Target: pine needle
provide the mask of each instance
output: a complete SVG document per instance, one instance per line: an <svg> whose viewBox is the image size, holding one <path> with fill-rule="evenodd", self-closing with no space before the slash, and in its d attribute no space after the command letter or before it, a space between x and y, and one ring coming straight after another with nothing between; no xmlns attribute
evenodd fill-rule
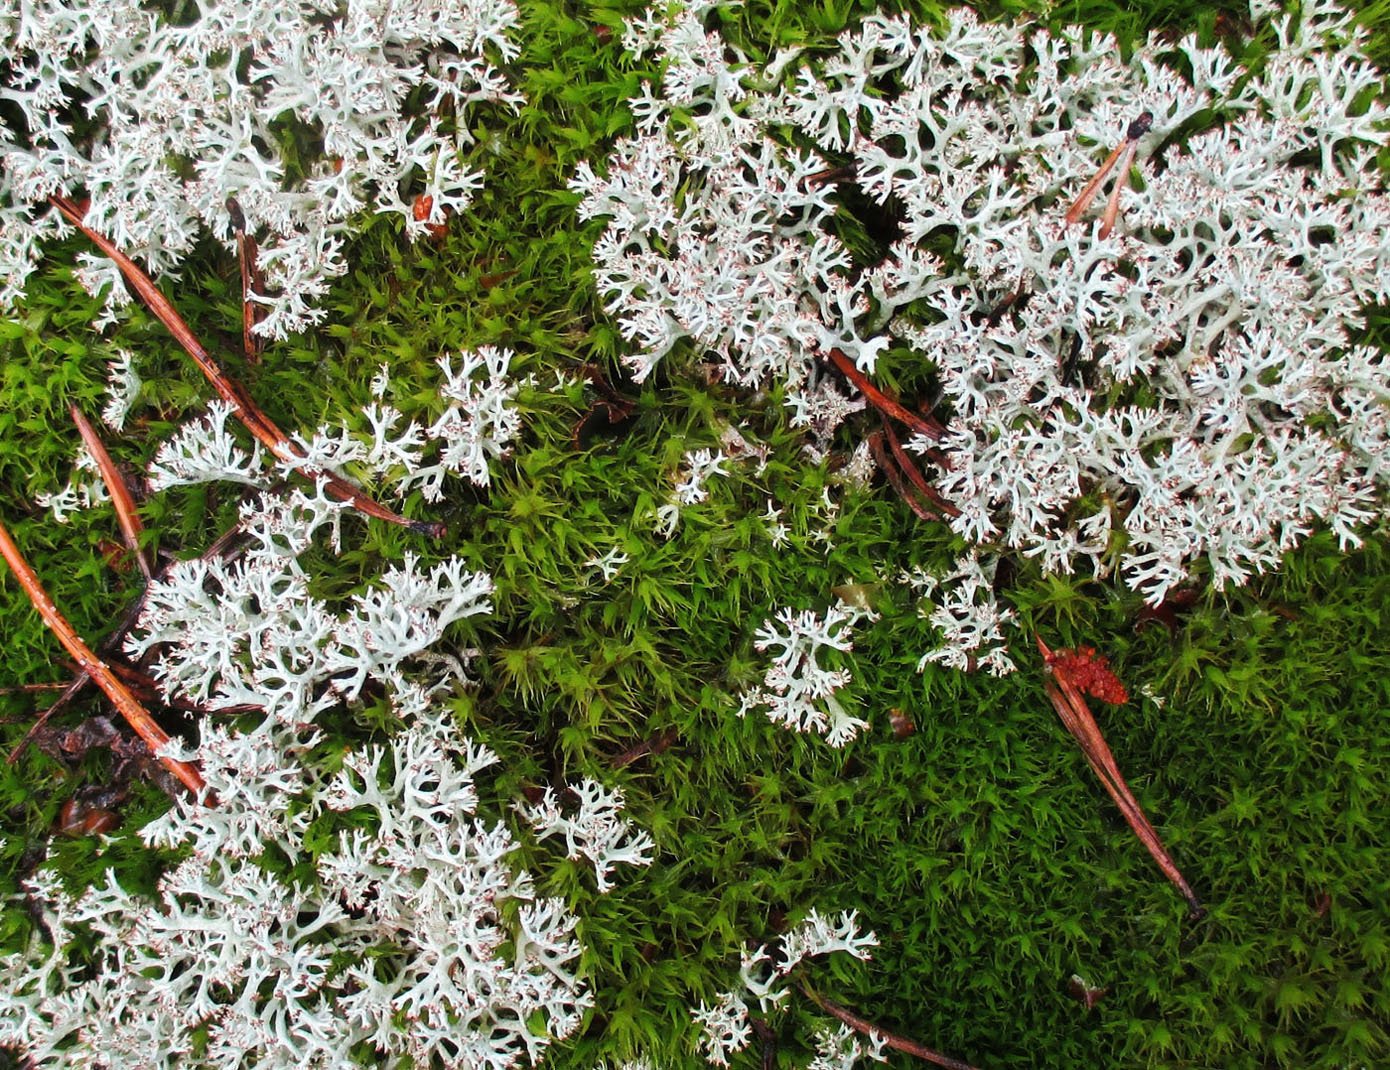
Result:
<svg viewBox="0 0 1390 1070"><path fill-rule="evenodd" d="M78 636L53 603L5 527L0 522L0 556L4 557L22 588L46 624L81 667L107 695L120 713L161 762L197 797L204 792L206 785L196 766L161 754L171 739L131 693Z"/></svg>

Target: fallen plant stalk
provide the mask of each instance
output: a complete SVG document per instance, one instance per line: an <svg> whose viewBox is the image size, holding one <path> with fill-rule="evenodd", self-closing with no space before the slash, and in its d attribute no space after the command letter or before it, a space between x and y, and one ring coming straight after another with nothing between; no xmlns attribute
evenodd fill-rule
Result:
<svg viewBox="0 0 1390 1070"><path fill-rule="evenodd" d="M1058 664L1058 656L1038 637L1037 644L1048 664L1050 673L1045 685L1048 696L1064 725L1080 746L1089 764L1120 809L1133 830L1163 872L1188 902L1192 918L1198 918L1205 914L1205 909L1179 870L1131 792L1082 694L1064 666Z"/></svg>
<svg viewBox="0 0 1390 1070"><path fill-rule="evenodd" d="M637 744L610 760L610 766L615 769L620 769L647 755L659 755L668 749L678 739L678 729L672 727Z"/></svg>
<svg viewBox="0 0 1390 1070"><path fill-rule="evenodd" d="M939 423L919 416L874 386L842 350L833 347L827 354L835 365L880 413L903 422L915 432L933 440L941 439L944 430Z"/></svg>
<svg viewBox="0 0 1390 1070"><path fill-rule="evenodd" d="M331 495L350 504L362 513L436 538L442 536L445 529L442 523L409 520L378 503L342 477L302 465L304 453L259 408L242 386L227 375L208 352L169 301L136 263L82 221L83 213L74 203L55 194L49 198L55 208L113 261L150 310L166 327L195 362L221 398L229 404L238 418L256 439L277 459L293 467L309 480L321 480Z"/></svg>
<svg viewBox="0 0 1390 1070"><path fill-rule="evenodd" d="M160 754L171 739L112 672L85 644L59 612L3 524L0 522L0 552L28 597L46 624L81 667L102 689L132 728L166 767L197 797L207 786L195 766Z"/></svg>
<svg viewBox="0 0 1390 1070"><path fill-rule="evenodd" d="M1093 177L1068 209L1064 217L1065 223L1069 225L1079 222L1108 174L1119 161L1120 170L1107 203L1098 237L1104 239L1108 237L1116 223L1120 195L1129 182L1129 175L1137 150L1139 140L1149 131L1153 122L1153 114L1145 110L1127 128L1124 140L1115 147Z"/></svg>
<svg viewBox="0 0 1390 1070"><path fill-rule="evenodd" d="M949 517L960 517L960 511L931 486L901 445L890 421L883 418L884 436L889 445L893 458L912 486L930 501L934 507Z"/></svg>
<svg viewBox="0 0 1390 1070"><path fill-rule="evenodd" d="M74 403L69 410L89 453L95 461L113 503L123 541L134 556L147 582L154 580L149 560L139 545L139 537L143 530L129 487L109 455L96 431Z"/></svg>
<svg viewBox="0 0 1390 1070"><path fill-rule="evenodd" d="M881 430L870 433L867 440L872 454L879 469L899 496L911 509L918 518L929 521L939 521L943 519L940 513L936 512L924 505L914 488L905 482L901 473L891 460L889 452L884 448L884 434Z"/></svg>
<svg viewBox="0 0 1390 1070"><path fill-rule="evenodd" d="M85 671L81 671L73 679L63 686L62 693L47 707L41 712L32 725L7 757L7 764L13 764L53 716L65 708L86 686L91 680L91 676Z"/></svg>
<svg viewBox="0 0 1390 1070"><path fill-rule="evenodd" d="M906 1053L949 1070L978 1070L972 1065L935 1051L907 1037L886 1030L818 994L803 981L799 984L803 994L818 1007L851 1028L872 1038L879 1038L886 1046Z"/></svg>

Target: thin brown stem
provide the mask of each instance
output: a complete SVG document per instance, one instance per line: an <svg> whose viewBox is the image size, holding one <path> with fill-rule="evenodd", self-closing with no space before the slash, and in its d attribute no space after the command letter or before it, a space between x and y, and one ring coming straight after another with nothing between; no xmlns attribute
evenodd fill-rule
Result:
<svg viewBox="0 0 1390 1070"><path fill-rule="evenodd" d="M869 434L867 441L875 461L889 483L902 499L920 519L931 521L939 521L943 519L940 513L934 512L923 503L912 487L905 483L901 474L884 447L884 434L881 430Z"/></svg>
<svg viewBox="0 0 1390 1070"><path fill-rule="evenodd" d="M906 1053L949 1070L977 1070L969 1064L938 1052L910 1038L884 1029L815 992L806 982L802 981L799 986L804 995L819 1008L851 1028L872 1038L879 1038L886 1046Z"/></svg>
<svg viewBox="0 0 1390 1070"><path fill-rule="evenodd" d="M1064 222L1069 225L1079 222L1100 188L1103 181L1118 161L1127 146L1127 142L1122 142L1113 149L1096 173L1069 207L1064 217Z"/></svg>
<svg viewBox="0 0 1390 1070"><path fill-rule="evenodd" d="M952 518L960 516L960 510L943 498L937 490L931 486L901 445L889 421L883 420L884 436L889 445L893 457L900 469L915 489L929 500L937 510Z"/></svg>
<svg viewBox="0 0 1390 1070"><path fill-rule="evenodd" d="M106 665L88 648L57 609L5 527L0 522L0 551L20 585L44 621L75 660L109 697L117 709L160 761L197 797L207 787L196 766L160 754L171 739Z"/></svg>
<svg viewBox="0 0 1390 1070"><path fill-rule="evenodd" d="M829 168L802 177L801 182L804 189L825 184L855 179L857 175L857 164L851 163Z"/></svg>
<svg viewBox="0 0 1390 1070"><path fill-rule="evenodd" d="M253 331L260 318L259 307L254 299L255 291L263 286L263 280L257 264L258 248L256 241L248 232L244 215L236 199L228 196L226 206L230 215L237 246L242 291L243 337L243 351L248 362L255 364L260 362L262 341Z"/></svg>
<svg viewBox="0 0 1390 1070"><path fill-rule="evenodd" d="M610 760L611 768L620 769L647 755L657 755L668 749L678 739L678 731L674 726L663 732L637 744Z"/></svg>
<svg viewBox="0 0 1390 1070"><path fill-rule="evenodd" d="M1121 173L1108 203L1099 238L1107 237L1113 228L1118 210L1118 199L1121 185L1128 182L1128 173L1136 154L1138 142L1151 128L1153 120L1152 112L1143 111L1127 128L1124 140L1115 146L1097 172L1069 207L1064 217L1064 223L1070 225L1079 222L1099 190L1106 177L1122 158Z"/></svg>
<svg viewBox="0 0 1390 1070"><path fill-rule="evenodd" d="M65 709L77 694L81 692L92 679L87 672L82 671L66 685L58 698L40 713L34 723L8 755L7 764L13 764L53 716Z"/></svg>
<svg viewBox="0 0 1390 1070"><path fill-rule="evenodd" d="M1119 203L1120 196L1129 183L1131 170L1137 149L1137 141L1128 141L1120 166L1120 170L1107 202L1098 236L1102 240L1108 237L1113 230L1118 217Z"/></svg>
<svg viewBox="0 0 1390 1070"><path fill-rule="evenodd" d="M91 676L78 666L76 675L64 688L63 693L41 713L35 724L8 755L7 762L12 765L44 725L73 701L91 681ZM144 606L148 591L147 586L134 601L127 606L118 625L98 646L97 651L104 654L116 650L124 637L137 622ZM201 556L205 562L223 556L243 534L239 522L222 534ZM161 580L168 573L167 563L156 578Z"/></svg>
<svg viewBox="0 0 1390 1070"><path fill-rule="evenodd" d="M55 195L49 200L67 220L79 229L104 253L113 260L146 305L161 321L195 362L221 398L226 401L251 434L277 459L295 468L310 481L322 481L329 494L350 504L364 514L435 537L441 537L445 530L443 523L412 521L382 506L342 477L302 465L303 451L261 411L241 385L230 378L216 362L172 305L140 267L111 242L84 223L82 210L66 199Z"/></svg>
<svg viewBox="0 0 1390 1070"><path fill-rule="evenodd" d="M915 432L934 440L941 438L945 430L940 424L922 417L908 409L874 386L842 350L833 348L828 351L828 356L835 365L880 413L904 423Z"/></svg>
<svg viewBox="0 0 1390 1070"><path fill-rule="evenodd" d="M1179 870L1129 788L1107 743L1082 694L1063 672L1054 671L1046 682L1047 695L1063 724L1080 746L1089 764L1121 811L1137 837L1149 852L1163 873L1184 897L1194 918L1203 916L1205 909ZM1040 637L1036 642L1045 658L1052 653Z"/></svg>

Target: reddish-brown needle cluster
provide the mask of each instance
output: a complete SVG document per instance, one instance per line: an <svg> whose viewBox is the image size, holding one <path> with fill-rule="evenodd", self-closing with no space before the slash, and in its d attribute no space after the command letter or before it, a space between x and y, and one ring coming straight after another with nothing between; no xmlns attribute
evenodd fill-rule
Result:
<svg viewBox="0 0 1390 1070"><path fill-rule="evenodd" d="M347 480L330 472L317 471L304 464L303 451L262 412L242 385L231 379L152 281L130 258L84 223L85 208L57 195L50 198L53 207L111 258L152 313L161 320L197 364L220 397L227 402L248 430L279 460L324 483L327 492L370 516L438 537L443 533L443 525L412 521L380 505ZM171 739L132 692L149 678L114 659L102 658L85 644L55 606L6 529L0 523L0 553L26 595L78 665L79 675L38 721L11 756L11 762L25 744L89 681L95 682L146 745L157 756ZM73 405L72 416L113 500L123 541L149 583L157 578L152 562L141 544L142 528L131 491L89 420ZM253 336L256 314L252 293L259 283L254 240L246 233L244 217L234 199L227 202L238 240L243 288L243 342L247 359L256 360L260 349ZM197 796L206 786L196 765L162 756L163 765ZM428 217L430 203L416 204ZM129 618L117 633L129 626Z"/></svg>
<svg viewBox="0 0 1390 1070"><path fill-rule="evenodd" d="M1139 141L1151 128L1153 121L1152 112L1144 111L1127 128L1125 139L1114 148L1097 172L1069 208L1064 218L1067 224L1073 224L1079 221L1096 195L1108 174L1118 163L1120 169L1106 206L1098 236L1102 239L1108 238L1114 227L1118 216L1120 194L1128 184Z"/></svg>
<svg viewBox="0 0 1390 1070"><path fill-rule="evenodd" d="M303 464L303 452L255 403L242 385L229 377L168 300L139 266L104 237L83 222L85 211L79 205L55 195L49 198L54 207L114 262L147 307L165 326L199 367L210 384L248 430L276 459L298 469L307 479L323 481L327 493L367 515L439 538L444 532L443 524L412 521L384 507L347 480L333 473L316 470Z"/></svg>
<svg viewBox="0 0 1390 1070"><path fill-rule="evenodd" d="M944 433L944 427L934 418L919 415L873 385L842 350L832 348L827 355L832 363L864 396L868 403L879 413L883 426L882 431L871 434L868 439L875 460L891 485L921 519L933 520L958 516L960 512L932 487L902 447L894 427L894 421L902 423L912 431L931 440L938 440Z"/></svg>
<svg viewBox="0 0 1390 1070"><path fill-rule="evenodd" d="M1077 741L1093 770L1121 810L1129 824L1164 873L1186 899L1195 918L1206 911L1170 856L1130 790L1085 700L1085 693L1114 703L1127 701L1127 692L1103 659L1096 657L1094 650L1086 647L1051 651L1040 638L1036 641L1049 671L1045 685L1048 696L1064 725Z"/></svg>
<svg viewBox="0 0 1390 1070"><path fill-rule="evenodd" d="M4 526L0 523L0 554L40 615L77 663L106 694L118 711L156 755L170 742L170 737L154 720L105 662L98 658L80 638L56 608ZM196 796L203 791L205 784L197 766L166 756L160 760Z"/></svg>

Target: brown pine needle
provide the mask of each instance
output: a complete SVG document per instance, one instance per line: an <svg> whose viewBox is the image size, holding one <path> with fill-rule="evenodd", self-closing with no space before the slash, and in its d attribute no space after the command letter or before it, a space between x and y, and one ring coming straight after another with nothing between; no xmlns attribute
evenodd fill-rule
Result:
<svg viewBox="0 0 1390 1070"><path fill-rule="evenodd" d="M52 717L69 705L74 697L83 690L91 680L90 675L84 671L63 687L62 693L47 707L39 714L34 723L12 750L7 758L7 764L14 764L25 749L39 733Z"/></svg>
<svg viewBox="0 0 1390 1070"><path fill-rule="evenodd" d="M262 340L252 332L260 318L259 309L253 298L253 280L256 274L249 265L254 263L257 253L256 241L245 233L238 233L237 240L241 271L243 294L243 350L248 361L254 364L259 363L261 358Z"/></svg>
<svg viewBox="0 0 1390 1070"><path fill-rule="evenodd" d="M899 496L920 519L931 521L941 521L943 516L927 507L913 488L906 483L884 446L884 434L881 430L870 433L867 439L872 455L879 469Z"/></svg>
<svg viewBox="0 0 1390 1070"><path fill-rule="evenodd" d="M171 739L106 665L88 648L56 608L5 527L0 522L0 552L41 617L74 659L108 696L116 708L161 762L197 797L207 786L195 765L159 754Z"/></svg>
<svg viewBox="0 0 1390 1070"><path fill-rule="evenodd" d="M668 749L678 739L678 730L674 726L637 744L610 760L611 768L620 769L647 755L659 755Z"/></svg>
<svg viewBox="0 0 1390 1070"><path fill-rule="evenodd" d="M934 421L929 421L909 410L874 386L842 350L833 348L828 351L828 356L836 366L880 413L903 422L915 432L934 440L941 438L944 429Z"/></svg>
<svg viewBox="0 0 1390 1070"><path fill-rule="evenodd" d="M135 558L147 582L154 578L149 560L139 545L139 537L143 530L129 487L109 455L96 431L74 403L69 410L88 451L95 461L113 503L123 541Z"/></svg>
<svg viewBox="0 0 1390 1070"><path fill-rule="evenodd" d="M977 1070L969 1064L933 1050L907 1037L886 1030L818 994L802 980L800 987L804 995L819 1008L851 1028L872 1038L877 1037L888 1047L901 1051L949 1070Z"/></svg>
<svg viewBox="0 0 1390 1070"><path fill-rule="evenodd" d="M104 237L86 225L82 220L83 212L67 198L54 195L49 200L66 219L85 234L99 249L114 261L128 282L192 358L221 398L231 406L234 412L251 433L278 460L296 466L301 474L312 481L321 480L329 493L367 515L435 537L443 536L444 524L409 520L379 504L342 477L302 466L303 452L255 404L242 386L226 375L171 304L139 266Z"/></svg>
<svg viewBox="0 0 1390 1070"><path fill-rule="evenodd" d="M34 725L8 756L7 762L12 765L47 721L67 707L72 701L92 680L86 671L79 668L73 680L62 686L64 692L42 712ZM107 652L118 650L122 639L138 621L148 594L147 587L126 608L117 626L98 646L98 651ZM222 534L200 557L205 561L227 557L243 533L239 522ZM167 563L156 578L164 578L169 567ZM188 704L172 703L175 708L183 708ZM242 712L239 708L229 712Z"/></svg>
<svg viewBox="0 0 1390 1070"><path fill-rule="evenodd" d="M252 332L260 318L260 310L254 299L254 292L263 286L263 280L257 264L258 247L255 239L247 231L244 214L234 197L227 197L226 206L231 218L237 246L243 300L242 304L243 320L243 351L249 363L260 363L262 339Z"/></svg>
<svg viewBox="0 0 1390 1070"><path fill-rule="evenodd" d="M1118 200L1122 186L1128 182L1129 174L1137 149L1138 142L1151 128L1153 121L1152 112L1144 111L1127 127L1125 139L1112 150L1097 172L1070 206L1063 219L1066 225L1078 223L1090 205L1108 174L1123 157L1120 175L1109 200L1099 237L1106 238L1113 228L1118 211Z"/></svg>
<svg viewBox="0 0 1390 1070"><path fill-rule="evenodd" d="M1128 141L1120 166L1120 172L1109 196L1098 235L1101 240L1107 238L1113 230L1118 217L1119 199L1124 189L1128 186L1131 168L1137 151L1137 141Z"/></svg>
<svg viewBox="0 0 1390 1070"><path fill-rule="evenodd" d="M1051 702L1067 730L1079 744L1089 764L1163 873L1184 897L1194 918L1204 916L1205 909L1179 870L1131 792L1098 725L1082 694L1064 672L1053 671L1046 682L1046 691ZM1046 659L1052 652L1039 637L1036 643Z"/></svg>
<svg viewBox="0 0 1390 1070"><path fill-rule="evenodd" d="M1097 193L1104 180L1126 149L1127 143L1122 142L1114 148L1096 173L1069 207L1064 217L1064 222L1068 225L1078 223Z"/></svg>
<svg viewBox="0 0 1390 1070"><path fill-rule="evenodd" d="M960 510L944 498L935 488L931 486L901 445L889 421L883 420L884 435L895 461L912 486L946 516L954 518L960 516Z"/></svg>

